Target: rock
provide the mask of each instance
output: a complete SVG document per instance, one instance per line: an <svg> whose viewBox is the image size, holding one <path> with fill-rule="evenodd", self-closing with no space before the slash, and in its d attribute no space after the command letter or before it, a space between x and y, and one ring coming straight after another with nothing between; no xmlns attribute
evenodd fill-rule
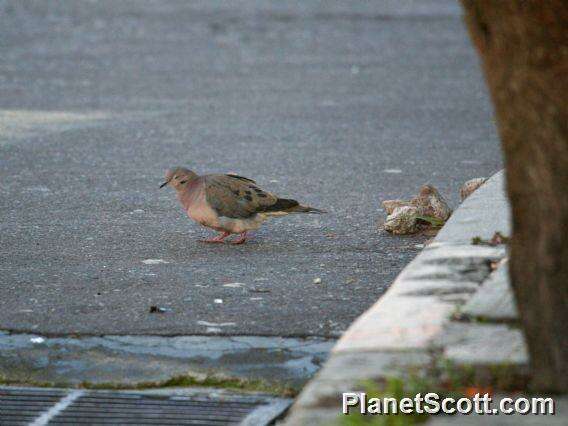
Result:
<svg viewBox="0 0 568 426"><path fill-rule="evenodd" d="M417 207L421 216L429 216L444 222L450 217L452 210L447 203L443 196L439 193L437 189L431 185L423 185L421 188L418 196L410 200L410 204Z"/></svg>
<svg viewBox="0 0 568 426"><path fill-rule="evenodd" d="M388 215L392 214L395 209L402 206L408 205L408 202L407 202L400 200L386 200L388 201L383 201L382 205Z"/></svg>
<svg viewBox="0 0 568 426"><path fill-rule="evenodd" d="M416 233L435 226L440 226L450 217L452 210L437 189L431 185L424 185L417 196L408 201L398 200L386 200L382 204L388 216L382 226L385 230L394 234L400 235Z"/></svg>
<svg viewBox="0 0 568 426"><path fill-rule="evenodd" d="M410 234L418 232L420 229L418 222L418 210L416 207L407 205L408 206L402 206L395 208L393 212L388 216L383 226L386 231L399 235Z"/></svg>
<svg viewBox="0 0 568 426"><path fill-rule="evenodd" d="M464 200L476 190L484 183L488 180L488 178L482 177L481 178L477 178L469 180L463 184L459 191L461 200L462 201Z"/></svg>

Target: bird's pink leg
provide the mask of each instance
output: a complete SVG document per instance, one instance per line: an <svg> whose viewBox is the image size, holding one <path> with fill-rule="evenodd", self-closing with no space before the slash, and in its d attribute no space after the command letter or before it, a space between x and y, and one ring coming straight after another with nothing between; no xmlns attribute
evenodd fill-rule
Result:
<svg viewBox="0 0 568 426"><path fill-rule="evenodd" d="M247 232L246 230L245 232L241 233L239 238L235 240L231 241L231 244L238 245L238 244L242 244L246 242Z"/></svg>
<svg viewBox="0 0 568 426"><path fill-rule="evenodd" d="M223 232L223 233L215 237L203 240L201 240L201 242L208 243L221 243L225 242L223 240L231 234L228 232Z"/></svg>

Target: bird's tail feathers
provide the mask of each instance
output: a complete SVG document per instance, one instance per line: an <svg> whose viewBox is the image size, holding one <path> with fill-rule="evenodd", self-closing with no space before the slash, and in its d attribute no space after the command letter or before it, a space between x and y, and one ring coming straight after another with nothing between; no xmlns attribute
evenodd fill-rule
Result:
<svg viewBox="0 0 568 426"><path fill-rule="evenodd" d="M299 204L296 200L286 199L279 199L276 205L280 205L282 208L279 209L281 213L288 214L296 213L311 214L322 214L327 212L316 208Z"/></svg>
<svg viewBox="0 0 568 426"><path fill-rule="evenodd" d="M264 214L268 216L280 216L295 213L322 214L328 212L308 206L300 205L296 200L290 199L286 199L280 198L272 205L264 208L257 212Z"/></svg>
<svg viewBox="0 0 568 426"><path fill-rule="evenodd" d="M328 212L326 211L308 206L299 205L297 206L292 208L287 211L289 213L297 213L316 214L324 214Z"/></svg>

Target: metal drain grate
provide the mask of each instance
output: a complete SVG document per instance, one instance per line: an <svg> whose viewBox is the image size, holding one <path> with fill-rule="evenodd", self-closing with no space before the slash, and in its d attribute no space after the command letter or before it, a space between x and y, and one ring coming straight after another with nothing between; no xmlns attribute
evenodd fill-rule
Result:
<svg viewBox="0 0 568 426"><path fill-rule="evenodd" d="M48 426L61 425L204 425L210 426L235 425L260 426L269 424L286 410L292 400L259 396L223 395L212 397L166 393L108 391L62 390L35 388L20 388L0 387L0 425L4 426L19 425Z"/></svg>

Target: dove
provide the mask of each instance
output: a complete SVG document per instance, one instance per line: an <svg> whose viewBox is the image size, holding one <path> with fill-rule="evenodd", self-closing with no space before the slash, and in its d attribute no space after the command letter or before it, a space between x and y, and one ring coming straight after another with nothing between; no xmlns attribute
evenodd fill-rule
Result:
<svg viewBox="0 0 568 426"><path fill-rule="evenodd" d="M238 238L230 243L235 244L241 244L246 242L248 231L258 229L267 218L271 217L299 213L323 214L327 212L308 206L302 205L297 201L292 199L280 198L275 194L265 191L258 186L254 180L234 174L212 174L200 176L187 168L177 167L168 170L166 174L166 180L160 187L171 186L176 190L178 199L190 218L201 225L220 232L218 236L201 241L209 243L221 243L232 234L238 234Z"/></svg>

